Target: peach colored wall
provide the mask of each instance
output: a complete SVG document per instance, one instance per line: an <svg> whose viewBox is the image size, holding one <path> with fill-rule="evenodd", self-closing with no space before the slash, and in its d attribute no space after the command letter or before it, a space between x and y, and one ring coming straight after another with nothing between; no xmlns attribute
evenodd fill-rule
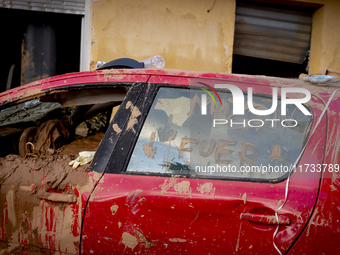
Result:
<svg viewBox="0 0 340 255"><path fill-rule="evenodd" d="M91 51L92 55L91 70L97 61L108 61L118 58L126 57L141 60L157 54L163 56L166 61L166 68L183 69L201 71L224 72L231 72L233 40L234 36L235 10L235 0L174 0L170 1L162 0L145 0L141 1L133 0L124 1L114 0L99 0L93 2L92 13L92 44Z"/></svg>
<svg viewBox="0 0 340 255"><path fill-rule="evenodd" d="M92 11L92 23L91 70L97 61L108 61L118 58L127 57L142 60L157 54L162 55L166 61L166 68L219 72L231 72L235 17L236 0L145 0L141 1L133 0L98 0L93 2ZM302 2L308 2L324 5L315 12L312 31L310 69L310 74L319 72L320 68L330 68L340 70L340 0L298 0Z"/></svg>
<svg viewBox="0 0 340 255"><path fill-rule="evenodd" d="M321 8L317 9L314 15L313 25L312 30L311 47L310 70L310 74L318 73L322 68L328 68L340 70L340 4L340 0L300 0L300 2L305 2L321 4L323 5Z"/></svg>

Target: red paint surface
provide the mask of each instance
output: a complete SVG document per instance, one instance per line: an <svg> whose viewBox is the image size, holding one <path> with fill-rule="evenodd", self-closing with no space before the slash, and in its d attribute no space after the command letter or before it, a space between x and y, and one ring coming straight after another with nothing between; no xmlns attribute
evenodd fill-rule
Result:
<svg viewBox="0 0 340 255"><path fill-rule="evenodd" d="M2 225L1 223L1 238L6 238L7 236L7 234L5 228L5 224L8 219L8 204L6 200L5 205L5 207L1 221Z"/></svg>
<svg viewBox="0 0 340 255"><path fill-rule="evenodd" d="M80 229L81 227L79 223L79 218L80 218L82 214L81 214L79 206L77 203L74 203L71 205L72 209L72 220L71 231L74 236L80 236ZM79 193L77 189L75 187L73 190L75 195L78 197L79 197Z"/></svg>
<svg viewBox="0 0 340 255"><path fill-rule="evenodd" d="M340 173L330 172L326 171L323 175L317 204L312 216L306 228L293 247L289 254L295 254L299 253L310 254L340 254L340 247L338 243L340 239ZM340 152L339 148L340 142L340 129L339 131L340 121L339 111L340 103L340 99L338 98L331 103L327 112L328 118L327 141L326 143L325 164L340 164ZM339 97L339 92L335 95Z"/></svg>
<svg viewBox="0 0 340 255"><path fill-rule="evenodd" d="M111 252L129 254L141 253L154 254L165 253L216 254L222 251L227 254L234 253L277 254L273 244L273 235L276 225L249 222L240 219L240 214L246 212L273 215L278 206L278 201L283 200L286 186L286 181L279 183L247 183L239 181L230 181L175 178L177 184L183 181L190 182L191 194L180 194L171 188L162 195L161 188L165 182L169 182L169 178L162 177L104 174L104 182L99 184L88 205L83 226L82 248L83 254L89 254L93 251L98 254L102 254ZM280 210L279 214L290 218L292 223L288 226L281 226L275 238L275 242L282 252L287 251L305 228L317 200L320 177L320 173L301 173L297 172L292 175L290 183L288 200L284 207ZM326 133L326 116L321 122L316 132L311 139L299 164L323 164L323 149L314 149L317 145L324 148ZM182 85L189 85L190 81L185 78L155 76L150 78L149 82ZM128 233L136 238L139 242L133 249L123 244L123 233ZM313 108L316 120L320 115L324 103L316 96L313 100L317 108ZM205 183L211 183L214 191L204 195L196 188ZM268 95L268 86L254 86L254 92ZM227 84L235 84L245 92L249 84L232 80ZM148 249L138 233L142 233L154 246ZM118 206L117 212L113 214L110 208L114 205ZM247 192L247 200L245 205L241 196ZM224 83L215 79L204 81L214 83ZM258 80L253 78L252 84Z"/></svg>
<svg viewBox="0 0 340 255"><path fill-rule="evenodd" d="M248 183L232 181L211 180L176 178L176 182L189 181L192 194L181 194L171 188L161 195L161 188L170 178L132 175L104 174L104 183L99 183L86 210L81 247L82 253L89 254L91 250L98 254L120 253L133 254L140 251L144 254L181 253L199 254L240 253L276 254L272 241L275 226L245 221L240 219L240 214L245 212L272 215L278 206L278 201L284 199L286 181L279 183ZM292 176L289 188L288 201L278 214L290 217L292 223L288 226L281 226L274 241L282 252L313 254L339 254L340 224L340 174L325 172L320 182L321 174L316 172L307 174L296 172ZM217 81L236 85L246 92L248 86L254 87L254 93L270 94L270 87L301 87L312 88L317 91L316 87L300 82L290 84L289 80L281 80L268 78L237 75L190 72L174 70L112 70L111 73L99 71L63 75L31 83L0 94L0 103L39 96L41 91L80 84L124 82L146 82L189 86L200 80L213 83ZM305 151L300 164L311 163L339 164L340 152L339 114L340 101L337 94ZM54 234L56 229L53 225L55 218L54 210L43 200L41 205L46 227L49 232L45 238L49 244L42 243L40 234L40 244L51 250L61 250L60 243L56 243ZM80 234L79 220L82 216L90 193L81 193L82 207L72 205L73 222L70 230L74 236ZM315 96L313 109L316 120L335 88L323 89ZM122 234L125 232L135 236L139 242L133 250L122 243ZM204 183L211 183L214 191L203 194L196 189ZM6 237L4 225L8 218L7 202L1 223L1 238ZM142 234L153 246L148 249L138 233ZM22 243L27 243L27 238L19 231L18 236ZM117 213L111 212L112 205L118 205ZM241 196L247 192L247 200L245 204ZM76 195L80 196L77 190L73 188ZM42 217L40 227L45 223Z"/></svg>

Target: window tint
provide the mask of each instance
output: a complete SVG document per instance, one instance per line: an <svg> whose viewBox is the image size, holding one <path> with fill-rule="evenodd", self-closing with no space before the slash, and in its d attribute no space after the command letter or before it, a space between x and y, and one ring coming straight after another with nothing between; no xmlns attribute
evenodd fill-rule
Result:
<svg viewBox="0 0 340 255"><path fill-rule="evenodd" d="M233 115L233 101L232 94L224 92L219 92L222 103L214 102L208 95L207 100L207 115L201 115L201 102L202 94L207 94L202 90L170 88L160 88L144 124L131 157L127 170L129 172L143 172L181 174L190 174L194 177L225 178L275 179L284 176L296 159L302 147L312 122L312 116L306 116L294 105L287 105L287 116L281 116L279 99L277 110L271 115L261 116L252 114L246 104L244 115ZM256 109L261 110L271 109L272 103L271 96L255 95L253 97L253 104ZM247 102L247 95L245 95L245 105Z"/></svg>

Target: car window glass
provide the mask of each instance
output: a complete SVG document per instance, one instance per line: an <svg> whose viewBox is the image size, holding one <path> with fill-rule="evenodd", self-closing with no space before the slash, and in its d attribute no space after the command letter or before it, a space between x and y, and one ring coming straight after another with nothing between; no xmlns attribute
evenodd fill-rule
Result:
<svg viewBox="0 0 340 255"><path fill-rule="evenodd" d="M146 119L134 149L126 171L133 172L188 174L210 178L239 178L262 179L275 179L285 175L290 165L294 163L302 147L312 122L312 116L306 116L294 105L287 105L287 116L282 116L279 107L274 113L264 116L253 115L245 106L245 115L239 116L232 114L233 101L231 93L219 92L223 105L214 102L210 97L207 101L207 115L201 115L201 95L205 93L201 90L170 88L160 88ZM271 96L253 95L253 103L256 109L262 110L269 109L272 104ZM256 172L254 170L267 167L267 172ZM216 120L220 120L220 124L216 124ZM253 168L252 172L245 170ZM288 119L296 120L296 123ZM247 102L247 95L244 100Z"/></svg>

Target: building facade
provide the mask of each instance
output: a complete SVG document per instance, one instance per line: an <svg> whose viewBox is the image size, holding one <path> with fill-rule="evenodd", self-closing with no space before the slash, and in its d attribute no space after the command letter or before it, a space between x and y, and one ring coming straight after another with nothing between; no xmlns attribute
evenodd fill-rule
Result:
<svg viewBox="0 0 340 255"><path fill-rule="evenodd" d="M337 30L340 26L340 0L267 1L208 0L186 0L160 1L148 0L140 1L98 0L93 2L92 8L91 55L91 68L94 68L96 61L106 61L123 57L129 57L139 60L158 54L165 58L167 68L217 72L235 72L233 65L233 60L240 51L240 47L244 34L238 34L237 24L243 23L263 22L257 25L264 27L268 26L277 31L297 30L297 35L292 35L290 43L285 40L285 36L269 35L269 41L263 42L261 38L261 33L251 28L247 38L254 32L254 40L247 44L251 48L253 44L272 44L271 48L263 50L269 51L269 59L278 52L286 52L286 55L295 55L302 54L298 44L301 33L308 34L307 38L302 38L308 45L306 53L309 57L304 67L311 74L317 73L323 68L327 68L340 70L340 34ZM310 23L305 20L295 20L288 15L294 13L305 15L310 15ZM260 15L253 10L244 14L244 6L257 7L257 11L266 10L260 18L253 16ZM299 60L288 59L289 63L302 64L303 58ZM292 68L283 64L277 68ZM286 62L285 56L276 60ZM242 19L243 14L251 20ZM286 49L281 48L282 44L286 44ZM282 17L281 8L286 17ZM252 57L259 57L254 52ZM239 48L234 52L234 46ZM256 61L251 63L256 66ZM247 48L246 44L241 47ZM306 44L302 46L306 49ZM248 58L244 61L249 62Z"/></svg>
<svg viewBox="0 0 340 255"><path fill-rule="evenodd" d="M139 0L58 0L54 1L42 0L0 0L0 18L6 38L0 42L0 47L10 54L5 54L0 65L0 92L38 79L65 73L95 69L97 61L105 62L119 58L132 58L140 61L154 55L164 56L167 68L227 73L239 73L265 75L284 77L298 77L299 73L316 74L323 68L340 70L340 34L337 30L340 26L340 1L336 0L186 0Z"/></svg>

